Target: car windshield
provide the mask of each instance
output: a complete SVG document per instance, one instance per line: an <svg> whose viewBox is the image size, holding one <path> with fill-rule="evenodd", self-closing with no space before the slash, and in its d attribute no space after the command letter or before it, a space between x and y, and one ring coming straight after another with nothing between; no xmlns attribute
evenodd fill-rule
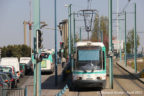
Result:
<svg viewBox="0 0 144 96"><path fill-rule="evenodd" d="M6 73L10 79L11 78L13 77L12 74L8 73Z"/></svg>
<svg viewBox="0 0 144 96"><path fill-rule="evenodd" d="M87 48L83 49L79 49L77 52L77 58L76 69L81 70L85 70L83 71L88 70L100 70L101 68L101 56L100 52L101 54L101 49L99 48Z"/></svg>
<svg viewBox="0 0 144 96"><path fill-rule="evenodd" d="M5 72L12 72L12 68L8 67L0 67L0 71Z"/></svg>
<svg viewBox="0 0 144 96"><path fill-rule="evenodd" d="M7 78L5 74L2 75L2 76L5 81Z"/></svg>

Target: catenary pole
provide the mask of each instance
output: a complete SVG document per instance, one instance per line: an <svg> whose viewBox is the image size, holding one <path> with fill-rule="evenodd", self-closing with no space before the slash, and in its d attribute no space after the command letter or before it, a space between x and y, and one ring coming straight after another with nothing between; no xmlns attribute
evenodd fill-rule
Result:
<svg viewBox="0 0 144 96"><path fill-rule="evenodd" d="M34 44L33 42L34 46L33 44L34 48L34 56L36 56L37 52L37 45L36 38L37 40L36 36L37 38L36 34L36 30L40 29L40 0L33 0L33 7L34 5L33 9L34 7L33 11L34 15L33 13L34 19L33 33L34 35L33 36L33 40ZM40 73L39 69L40 71L40 63L37 63L35 59L34 61L34 96L40 96L41 94L41 82L40 77L41 79L40 75L41 77Z"/></svg>
<svg viewBox="0 0 144 96"><path fill-rule="evenodd" d="M57 75L57 0L55 0L54 3L54 15L55 19L54 17L55 24L54 22L55 30L55 86L57 86L57 80L58 82L57 78L58 80Z"/></svg>
<svg viewBox="0 0 144 96"><path fill-rule="evenodd" d="M126 29L127 31L126 26L127 28L126 23L126 10L125 13L125 66L127 66L127 51L126 46L127 48L126 44L127 42L126 35Z"/></svg>
<svg viewBox="0 0 144 96"><path fill-rule="evenodd" d="M112 53L112 0L109 0L109 53ZM109 65L110 79L110 88L113 89L113 60L111 55L109 58Z"/></svg>
<svg viewBox="0 0 144 96"><path fill-rule="evenodd" d="M69 4L68 7L68 35L69 47L68 46L69 50L69 62L71 65L71 4Z"/></svg>
<svg viewBox="0 0 144 96"><path fill-rule="evenodd" d="M136 3L134 3L134 57L135 69L135 73L137 73L137 60L136 62L137 58L137 38L136 25Z"/></svg>

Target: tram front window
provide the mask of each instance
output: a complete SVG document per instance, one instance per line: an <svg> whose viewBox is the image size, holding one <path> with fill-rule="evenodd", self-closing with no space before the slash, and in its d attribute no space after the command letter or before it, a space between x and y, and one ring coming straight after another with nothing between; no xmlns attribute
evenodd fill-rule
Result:
<svg viewBox="0 0 144 96"><path fill-rule="evenodd" d="M89 50L85 49L81 49L79 50L78 51L78 58L77 56L78 59L76 65L76 69L79 70L100 70L102 68L101 59L101 53L100 55L101 51L100 49L87 49Z"/></svg>
<svg viewBox="0 0 144 96"><path fill-rule="evenodd" d="M49 54L47 53L41 53L42 58L48 58L49 56Z"/></svg>

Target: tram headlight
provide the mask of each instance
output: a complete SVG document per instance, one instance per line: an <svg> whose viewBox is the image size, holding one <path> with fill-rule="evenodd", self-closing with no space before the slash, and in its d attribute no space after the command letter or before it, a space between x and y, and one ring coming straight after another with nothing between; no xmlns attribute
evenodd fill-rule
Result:
<svg viewBox="0 0 144 96"><path fill-rule="evenodd" d="M77 77L77 80L82 80L82 77Z"/></svg>
<svg viewBox="0 0 144 96"><path fill-rule="evenodd" d="M96 77L97 80L102 80L102 77Z"/></svg>

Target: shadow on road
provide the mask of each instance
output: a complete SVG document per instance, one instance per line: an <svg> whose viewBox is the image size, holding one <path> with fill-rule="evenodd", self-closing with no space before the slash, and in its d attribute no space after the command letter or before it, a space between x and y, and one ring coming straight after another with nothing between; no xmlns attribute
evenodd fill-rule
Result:
<svg viewBox="0 0 144 96"><path fill-rule="evenodd" d="M118 78L125 79L130 79L135 80L134 76L132 79L132 76L128 75L114 75L114 78Z"/></svg>
<svg viewBox="0 0 144 96"><path fill-rule="evenodd" d="M58 77L58 84L59 85L55 86L55 75L53 75L51 76L44 81L41 86L42 89L63 89L66 84L66 82L63 82L61 79L61 75L58 75L57 79Z"/></svg>

